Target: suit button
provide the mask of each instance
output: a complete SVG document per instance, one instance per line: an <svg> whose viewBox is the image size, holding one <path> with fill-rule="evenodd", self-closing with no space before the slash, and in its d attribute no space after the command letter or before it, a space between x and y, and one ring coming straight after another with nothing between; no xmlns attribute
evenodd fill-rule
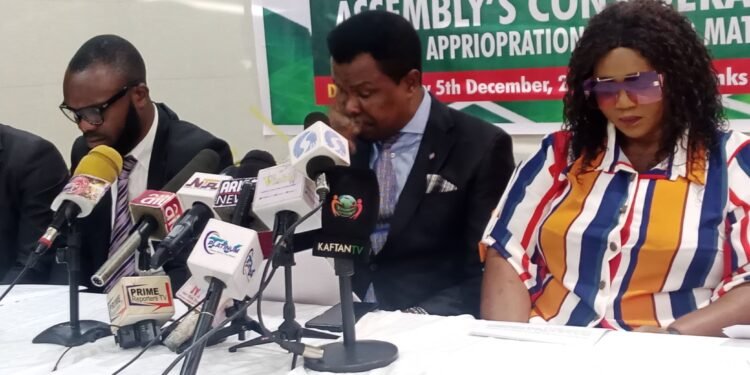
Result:
<svg viewBox="0 0 750 375"><path fill-rule="evenodd" d="M617 247L616 243L612 242L610 242L609 247L610 250L613 251L617 251Z"/></svg>
<svg viewBox="0 0 750 375"><path fill-rule="evenodd" d="M602 280L601 280L599 284L599 289L602 290L606 287L606 281Z"/></svg>
<svg viewBox="0 0 750 375"><path fill-rule="evenodd" d="M372 271L376 271L378 268L377 264L373 263L371 264L370 265L370 270Z"/></svg>

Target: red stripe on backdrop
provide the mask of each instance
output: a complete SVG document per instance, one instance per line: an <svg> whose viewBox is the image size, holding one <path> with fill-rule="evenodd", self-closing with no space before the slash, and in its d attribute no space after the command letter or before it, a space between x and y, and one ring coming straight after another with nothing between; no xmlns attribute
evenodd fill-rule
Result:
<svg viewBox="0 0 750 375"><path fill-rule="evenodd" d="M567 89L563 86L567 67L548 67L546 68L531 68L475 71L427 72L423 74L423 84L429 87L431 92L444 102L487 101L560 100ZM722 94L737 94L750 93L750 58L714 60L714 66L720 78ZM321 105L329 104L335 90L330 76L316 76L314 80L316 104Z"/></svg>

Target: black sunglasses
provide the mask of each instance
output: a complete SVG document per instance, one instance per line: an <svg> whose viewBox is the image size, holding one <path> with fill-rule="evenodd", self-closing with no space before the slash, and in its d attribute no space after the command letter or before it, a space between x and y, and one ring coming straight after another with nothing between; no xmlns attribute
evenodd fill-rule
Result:
<svg viewBox="0 0 750 375"><path fill-rule="evenodd" d="M82 119L93 125L98 126L102 124L104 111L125 95L130 88L135 87L135 85L126 85L109 99L103 103L98 105L94 105L79 109L75 109L64 103L60 104L59 108L66 117L75 124L79 124Z"/></svg>

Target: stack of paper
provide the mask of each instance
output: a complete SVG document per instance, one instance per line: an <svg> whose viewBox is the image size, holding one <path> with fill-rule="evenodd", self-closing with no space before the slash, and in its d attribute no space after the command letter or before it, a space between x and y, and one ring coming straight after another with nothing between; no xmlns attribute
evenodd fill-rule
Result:
<svg viewBox="0 0 750 375"><path fill-rule="evenodd" d="M562 344L576 344L593 345L608 331L604 329L566 326L505 322L498 322L478 321L476 326L470 333L476 336L482 336L523 341L529 341Z"/></svg>

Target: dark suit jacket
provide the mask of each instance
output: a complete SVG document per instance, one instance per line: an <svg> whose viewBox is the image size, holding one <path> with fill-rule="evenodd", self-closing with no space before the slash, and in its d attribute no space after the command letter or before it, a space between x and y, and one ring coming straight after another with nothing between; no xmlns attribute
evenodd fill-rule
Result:
<svg viewBox="0 0 750 375"><path fill-rule="evenodd" d="M232 164L232 155L227 143L194 125L180 120L176 114L164 104L158 103L157 106L159 121L151 157L147 182L147 189L159 190L187 164L200 151L207 148L216 151L221 157L220 169L222 169ZM111 234L112 198L108 193L87 218L82 219L79 224L82 233L81 278L79 282L94 291L103 291L90 283L90 276L107 260ZM186 266L187 252L181 257L165 264L164 268L171 279L173 288L176 290L186 281L190 274ZM72 168L75 169L79 162L90 150L82 136L74 142L71 153Z"/></svg>
<svg viewBox="0 0 750 375"><path fill-rule="evenodd" d="M497 204L514 168L511 137L497 127L446 106L433 97L429 119L415 161L396 205L387 240L382 250L375 256L357 262L353 279L354 291L363 296L371 280L381 309L392 310L418 306L436 315L478 314L482 267L478 255L478 244L492 211ZM456 191L426 193L428 174L438 174L456 186ZM353 166L368 167L373 145L360 141L351 162Z"/></svg>
<svg viewBox="0 0 750 375"><path fill-rule="evenodd" d="M38 240L52 220L51 204L68 179L67 167L59 151L49 142L35 135L0 124L0 282L9 283L15 279L25 264L29 255L33 250ZM26 275L20 282L33 283L45 283L49 281L50 269L54 259L54 251L48 251Z"/></svg>

